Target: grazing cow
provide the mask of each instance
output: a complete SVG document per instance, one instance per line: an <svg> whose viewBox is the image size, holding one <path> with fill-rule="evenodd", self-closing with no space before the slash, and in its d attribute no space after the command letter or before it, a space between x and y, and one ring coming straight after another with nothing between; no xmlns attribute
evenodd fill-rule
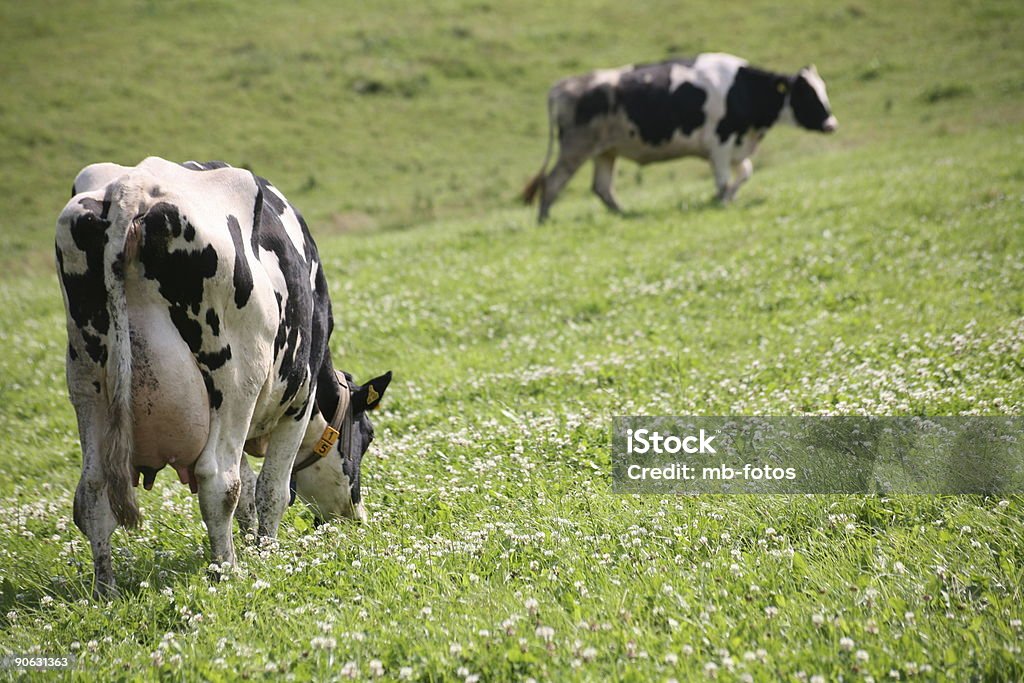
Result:
<svg viewBox="0 0 1024 683"><path fill-rule="evenodd" d="M730 54L708 53L691 60L676 59L659 63L600 70L563 80L554 85L548 95L549 123L548 151L540 171L524 189L522 196L527 204L540 194L539 222L543 222L564 186L587 160L594 159L593 191L611 211L621 212L612 190L616 158L625 157L642 165L687 156L702 156L710 161L716 183L718 200L726 204L752 173L751 156L769 128L779 119L804 128L829 133L837 128L837 119L832 115L824 83L813 65L800 70L796 75L779 74L748 66L747 62ZM559 156L550 173L545 173L551 157L556 128L559 140Z"/></svg>
<svg viewBox="0 0 1024 683"><path fill-rule="evenodd" d="M198 496L215 563L235 562L231 523L237 507L241 527L273 538L290 496L290 479L301 497L311 502L318 518L364 517L359 490L359 464L373 434L365 411L377 405L390 379L390 372L360 387L335 372L327 345L333 326L327 284L315 244L297 210L267 180L219 162L175 164L152 156L133 168L99 163L80 172L56 228L56 258L67 315L67 385L77 416L83 459L82 475L74 498L74 520L92 544L97 596L115 592L109 541L115 526L135 527L140 519L132 482L151 488L157 471L169 463ZM266 458L257 480L242 453L244 448ZM307 452L317 451L316 463L293 475L293 464L301 448L304 465Z"/></svg>

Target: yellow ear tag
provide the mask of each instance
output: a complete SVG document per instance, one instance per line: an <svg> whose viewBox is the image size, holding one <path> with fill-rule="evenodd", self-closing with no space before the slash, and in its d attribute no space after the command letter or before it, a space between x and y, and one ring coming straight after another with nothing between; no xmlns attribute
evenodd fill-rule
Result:
<svg viewBox="0 0 1024 683"><path fill-rule="evenodd" d="M327 425L320 439L314 449L314 453L322 457L327 455L332 447L337 441L339 437L339 431Z"/></svg>
<svg viewBox="0 0 1024 683"><path fill-rule="evenodd" d="M367 406L373 405L375 402L379 400L380 396L375 390L372 385L368 385L368 389Z"/></svg>
<svg viewBox="0 0 1024 683"><path fill-rule="evenodd" d="M780 81L777 85L777 89L780 94L783 94L787 92L787 87L786 83Z"/></svg>

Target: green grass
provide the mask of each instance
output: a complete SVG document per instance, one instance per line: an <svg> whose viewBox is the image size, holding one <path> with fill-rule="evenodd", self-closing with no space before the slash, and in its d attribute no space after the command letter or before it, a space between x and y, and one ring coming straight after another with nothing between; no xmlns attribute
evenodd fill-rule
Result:
<svg viewBox="0 0 1024 683"><path fill-rule="evenodd" d="M0 652L77 653L79 679L305 679L372 675L375 659L392 679L409 666L413 680L691 680L716 672L720 680L882 679L1020 680L1024 569L1024 499L959 497L629 497L610 494L610 417L625 414L1021 414L1024 410L1024 239L1023 10L1015 3L745 5L679 9L676 3L561 3L528 8L454 0L428 9L397 3L341 8L332 3L114 3L76 7L33 2L0 6L2 256L0 334ZM239 571L222 583L207 579L206 540L195 499L166 473L140 498L146 523L136 534L117 532L115 562L126 596L112 603L92 602L89 545L69 519L80 460L74 417L63 386L64 314L48 257L53 224L79 167L102 158L131 163L152 152L174 159L221 158L270 176L307 215L321 248L335 304L334 358L359 377L395 370L363 472L371 524L313 528L308 510L292 507L275 551L242 547ZM510 199L544 154L544 90L566 72L705 49L729 50L776 69L816 62L829 87L842 132L829 138L780 129L768 136L735 206L716 208L707 168L693 160L619 173L619 195L631 214L611 217L577 180L544 228Z"/></svg>

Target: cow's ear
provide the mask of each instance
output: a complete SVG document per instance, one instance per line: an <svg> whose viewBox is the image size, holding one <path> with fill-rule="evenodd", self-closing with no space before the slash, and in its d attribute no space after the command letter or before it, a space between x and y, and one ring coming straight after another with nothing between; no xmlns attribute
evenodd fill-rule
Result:
<svg viewBox="0 0 1024 683"><path fill-rule="evenodd" d="M388 372L367 382L356 390L352 395L352 400L353 412L356 414L368 410L373 410L378 406L381 399L392 378L392 374L389 370Z"/></svg>

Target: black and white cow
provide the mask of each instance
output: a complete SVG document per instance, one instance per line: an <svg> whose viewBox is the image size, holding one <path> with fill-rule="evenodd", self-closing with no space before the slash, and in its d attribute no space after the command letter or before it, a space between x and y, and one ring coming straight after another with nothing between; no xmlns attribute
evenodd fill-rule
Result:
<svg viewBox="0 0 1024 683"><path fill-rule="evenodd" d="M158 470L170 464L198 495L215 563L235 562L231 523L237 507L241 528L274 538L290 496L293 462L317 445L340 403L345 406L350 438L336 440L320 450L328 455L293 477L298 494L313 505L318 518L365 517L359 491L359 464L373 434L366 411L378 403L390 379L390 373L359 386L338 381L327 346L333 327L327 284L315 244L297 210L267 180L219 162L175 164L152 156L133 168L101 163L86 167L75 180L71 199L56 222L56 258L67 315L67 384L77 417L84 462L74 501L74 522L91 540L97 595L114 592L110 539L115 526L136 527L140 516L133 488L141 475L148 490ZM243 448L266 457L257 480L243 455Z"/></svg>
<svg viewBox="0 0 1024 683"><path fill-rule="evenodd" d="M814 131L831 132L837 129L837 119L832 115L824 83L813 65L800 70L796 75L779 74L751 67L742 58L720 53L707 53L690 60L677 59L659 63L600 70L562 80L553 86L548 95L549 137L547 154L539 173L528 184L521 195L528 204L540 193L539 222L543 222L564 186L587 160L594 159L593 191L611 211L621 211L612 190L616 158L623 157L644 164L689 156L708 158L714 173L718 200L728 203L752 172L751 156L769 128L779 119ZM546 173L557 128L560 154L550 173Z"/></svg>

